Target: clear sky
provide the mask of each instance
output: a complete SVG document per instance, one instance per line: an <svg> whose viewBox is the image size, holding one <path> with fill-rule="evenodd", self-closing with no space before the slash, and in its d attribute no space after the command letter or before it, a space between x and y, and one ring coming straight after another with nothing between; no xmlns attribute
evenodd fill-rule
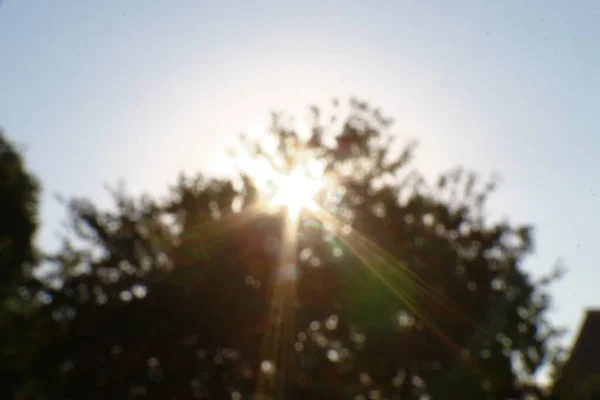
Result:
<svg viewBox="0 0 600 400"><path fill-rule="evenodd" d="M106 200L103 184L125 179L130 191L161 193L181 170L225 173L230 165L223 150L243 131L255 133L272 108L299 110L310 103L323 104L334 96L344 98L354 94L381 107L397 119L398 133L421 141L416 161L428 174L461 164L485 173L498 171L505 180L492 205L493 214L519 222L532 222L537 228L537 253L524 265L535 277L545 272L561 257L570 271L554 289L553 321L575 331L586 307L600 306L597 232L600 219L600 49L600 1L359 1L243 2L225 1L5 0L0 7L0 124L11 138L25 147L27 164L39 175L44 186L40 243L49 248L64 213L52 194L85 195Z"/></svg>

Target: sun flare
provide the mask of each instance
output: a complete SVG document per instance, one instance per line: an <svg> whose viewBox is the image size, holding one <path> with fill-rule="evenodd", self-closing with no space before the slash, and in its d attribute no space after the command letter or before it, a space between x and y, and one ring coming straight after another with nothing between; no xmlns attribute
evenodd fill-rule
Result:
<svg viewBox="0 0 600 400"><path fill-rule="evenodd" d="M296 158L294 167L287 169L289 173L281 172L282 167L276 168L267 158L246 158L238 159L240 170L252 179L261 199L262 207L273 210L284 208L289 218L293 220L297 219L303 209L313 211L317 208L314 199L317 192L325 186L327 181L324 171L324 165L316 159Z"/></svg>
<svg viewBox="0 0 600 400"><path fill-rule="evenodd" d="M274 178L275 187L275 193L270 202L272 206L278 207L279 206L287 207L287 211L290 218L297 218L302 209L314 209L314 204L313 197L318 190L323 185L322 181L310 178L303 172L301 168L296 168L290 175L276 174Z"/></svg>

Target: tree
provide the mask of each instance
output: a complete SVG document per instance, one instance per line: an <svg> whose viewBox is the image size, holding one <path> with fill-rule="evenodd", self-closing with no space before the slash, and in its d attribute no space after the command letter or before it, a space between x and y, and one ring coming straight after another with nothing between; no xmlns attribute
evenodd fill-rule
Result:
<svg viewBox="0 0 600 400"><path fill-rule="evenodd" d="M11 387L24 383L18 379L26 372L28 364L34 355L39 333L40 322L36 310L32 308L23 287L32 277L32 272L38 261L38 256L33 244L33 240L37 226L37 215L39 188L36 178L25 168L23 160L19 152L0 129L0 344L0 397L12 397Z"/></svg>
<svg viewBox="0 0 600 400"><path fill-rule="evenodd" d="M10 286L23 275L23 269L35 265L36 256L33 246L33 239L37 225L37 211L39 190L37 180L24 167L22 157L0 130L0 221L3 221L0 225L0 285L4 285L1 291L6 292L6 285Z"/></svg>
<svg viewBox="0 0 600 400"><path fill-rule="evenodd" d="M272 115L272 149L244 139L252 159L265 161L269 169L285 175L316 159L328 183L313 197L314 203L295 220L284 206L269 212L261 200L262 187L248 171L232 181L183 177L164 200L137 199L115 190L116 209L102 211L83 198L69 203L72 236L66 237L63 251L52 259L60 274L34 296L61 329L35 365L47 398L246 398L251 394L264 399L278 394L286 398L416 399L525 398L542 394L532 377L544 362L556 331L544 317L549 301L544 282L533 282L522 269L522 262L532 249L532 228L486 220L485 205L495 182L481 184L476 175L458 168L442 175L436 185L427 185L417 172L408 170L414 148L410 144L394 158L391 143L392 121L366 103L352 99L346 109L334 100L332 117L325 119L314 106L309 134L301 136L282 114Z"/></svg>

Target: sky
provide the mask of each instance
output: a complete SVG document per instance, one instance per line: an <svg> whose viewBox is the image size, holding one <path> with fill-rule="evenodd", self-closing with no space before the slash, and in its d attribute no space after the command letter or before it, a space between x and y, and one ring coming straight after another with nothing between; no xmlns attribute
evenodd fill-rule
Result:
<svg viewBox="0 0 600 400"><path fill-rule="evenodd" d="M380 107L397 121L394 129L400 140L415 139L420 143L415 164L429 176L460 164L486 176L497 171L504 181L489 207L491 215L518 223L532 223L536 228L536 253L523 266L534 277L542 276L560 259L569 272L552 289L554 304L550 314L553 323L570 329L565 341L570 343L587 308L600 307L597 231L600 220L600 120L597 113L600 102L600 1L377 1L366 2L318 1L285 2L187 1L54 0L44 2L5 0L0 6L0 125L24 152L27 164L44 185L38 241L43 248L53 248L65 212L53 195L93 197L104 205L108 200L104 185L124 180L130 193L163 193L181 171L222 175L232 168L225 150L235 144L241 132L258 137L271 110L302 112L310 104L325 104L335 96L344 99L354 95Z"/></svg>

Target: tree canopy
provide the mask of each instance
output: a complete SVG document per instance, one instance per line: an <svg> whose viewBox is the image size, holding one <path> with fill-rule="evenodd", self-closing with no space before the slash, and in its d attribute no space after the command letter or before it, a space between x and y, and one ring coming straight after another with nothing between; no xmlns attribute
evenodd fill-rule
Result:
<svg viewBox="0 0 600 400"><path fill-rule="evenodd" d="M12 284L15 279L22 275L23 269L34 264L36 259L33 247L33 238L37 225L38 189L38 183L34 176L26 170L21 156L12 143L5 137L4 133L0 130L0 263L0 285Z"/></svg>
<svg viewBox="0 0 600 400"><path fill-rule="evenodd" d="M0 344L0 397L15 384L19 384L35 352L38 333L34 328L39 326L36 311L22 291L25 284L32 279L32 272L39 259L33 242L37 226L37 215L39 188L36 178L25 167L22 156L13 143L8 140L0 129Z"/></svg>
<svg viewBox="0 0 600 400"><path fill-rule="evenodd" d="M27 288L33 303L49 318L48 344L40 348L27 373L36 383L32 398L95 399L293 398L386 399L497 399L543 397L533 375L547 362L555 330L544 316L550 301L545 282L533 281L521 268L533 248L532 227L487 219L486 202L496 185L460 167L442 174L434 184L427 183L411 165L414 145L393 143L393 121L366 103L353 99L346 105L333 100L331 115L311 106L309 129L302 132L285 113L274 113L268 138L258 142L242 139L248 154L246 166L261 164L274 174L286 176L300 167L318 174L323 183L297 217L291 217L290 204L269 208L265 196L272 182L247 167L231 180L183 175L163 198L135 197L115 189L113 209L101 209L88 199L74 199L68 204L70 228L61 251L49 258L57 273Z"/></svg>

